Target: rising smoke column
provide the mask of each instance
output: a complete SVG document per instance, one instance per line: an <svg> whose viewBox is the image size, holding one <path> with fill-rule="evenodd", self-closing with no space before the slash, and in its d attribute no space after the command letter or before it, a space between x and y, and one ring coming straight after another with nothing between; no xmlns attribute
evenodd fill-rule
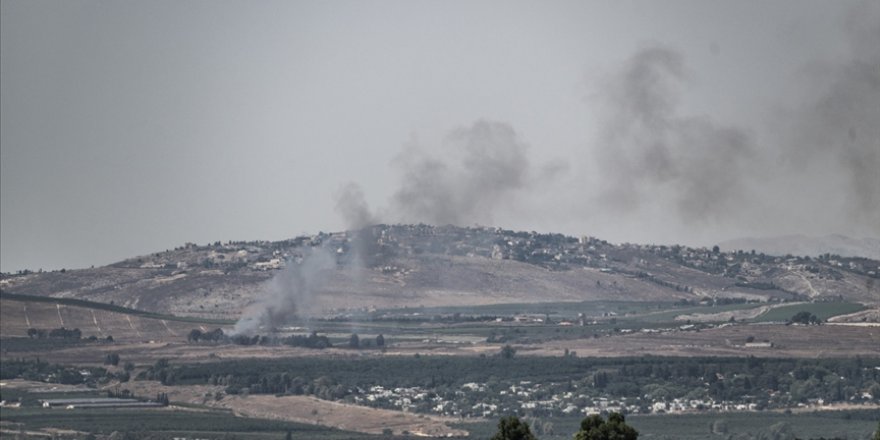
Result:
<svg viewBox="0 0 880 440"><path fill-rule="evenodd" d="M527 145L520 140L512 127L506 123L483 120L478 120L470 126L456 129L449 134L438 151L432 154L416 145L411 145L393 162L402 172L401 186L393 196L394 209L404 221L417 221L440 225L448 224L467 225L474 223L492 224L494 211L517 192L528 184L530 165L526 155Z"/></svg>
<svg viewBox="0 0 880 440"><path fill-rule="evenodd" d="M754 143L748 133L738 128L720 126L708 118L682 115L678 112L679 87L685 82L687 70L683 58L678 52L664 46L651 46L640 50L627 60L621 70L608 79L598 97L604 113L604 124L595 159L602 183L601 205L621 214L637 211L643 204L661 200L677 210L681 221L716 220L734 211L748 196L744 182L748 178L747 166L754 155Z"/></svg>
<svg viewBox="0 0 880 440"><path fill-rule="evenodd" d="M364 269L380 264L381 257L374 231L373 226L380 223L379 218L371 210L364 196L362 188L357 183L349 182L336 193L336 211L342 218L349 238L348 243L349 247L346 262L353 271L353 276L363 284L366 275Z"/></svg>
<svg viewBox="0 0 880 440"><path fill-rule="evenodd" d="M366 200L362 188L357 183L349 182L338 191L335 198L336 202L335 206L336 212L340 214L347 230L357 230L378 223L377 217L372 213Z"/></svg>
<svg viewBox="0 0 880 440"><path fill-rule="evenodd" d="M818 60L808 69L807 78L802 85L805 97L789 116L791 120L781 122L790 132L784 141L784 161L790 173L805 168L816 169L819 174L810 177L823 180L826 176L845 176L845 180L834 187L836 198L842 199L845 211L839 214L848 216L850 222L858 224L867 234L880 235L880 140L880 43L880 2L866 1L856 5L849 12L843 25L847 40L846 51L839 60Z"/></svg>
<svg viewBox="0 0 880 440"><path fill-rule="evenodd" d="M286 324L298 319L307 319L316 312L316 297L328 279L329 271L335 270L340 262L338 258L342 256L322 247L303 248L303 255L299 258L288 261L285 268L264 285L263 290L256 302L248 307L235 325L233 333L250 335ZM364 277L361 272L370 256L373 242L369 226L376 221L364 198L363 192L357 184L349 183L340 189L336 196L336 210L343 218L350 236L347 264L353 271L356 279Z"/></svg>
<svg viewBox="0 0 880 440"><path fill-rule="evenodd" d="M249 306L235 325L233 333L249 335L257 333L264 329L269 329L289 323L296 319L309 318L315 311L315 297L327 278L326 272L336 267L336 260L333 254L326 249L315 247L305 250L301 261L289 261L287 267L266 283L262 293L255 303Z"/></svg>

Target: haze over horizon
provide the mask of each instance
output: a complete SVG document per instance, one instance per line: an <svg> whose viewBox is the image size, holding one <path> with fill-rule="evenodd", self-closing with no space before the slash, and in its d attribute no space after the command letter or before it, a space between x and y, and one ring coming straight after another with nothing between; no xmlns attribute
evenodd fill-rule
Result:
<svg viewBox="0 0 880 440"><path fill-rule="evenodd" d="M0 271L89 267L194 242L290 238L305 233L340 230L373 222L419 222L490 226L594 236L612 241L709 245L739 237L843 234L853 238L880 238L880 17L880 1L618 2L328 2L306 1L128 2L3 0L0 27Z"/></svg>

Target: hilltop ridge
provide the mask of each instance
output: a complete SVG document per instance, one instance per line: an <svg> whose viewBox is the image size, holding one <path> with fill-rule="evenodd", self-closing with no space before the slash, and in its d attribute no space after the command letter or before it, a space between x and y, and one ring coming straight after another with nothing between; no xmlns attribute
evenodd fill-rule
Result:
<svg viewBox="0 0 880 440"><path fill-rule="evenodd" d="M601 300L654 301L699 301L706 298L736 298L757 301L851 301L872 304L880 303L880 262L868 258L827 255L816 258L770 256L761 253L661 245L615 244L590 236L574 237L559 234L516 231L485 227L432 226L420 225L373 225L360 230L318 234L279 241L219 242L203 245L189 243L175 249L132 258L99 268L36 273L2 274L2 292L90 300L151 312L208 318L233 319L254 302L275 275L300 262L311 249L325 249L335 256L337 269L324 272L325 281L315 295L315 309L325 314L341 309L494 304L498 303Z"/></svg>
<svg viewBox="0 0 880 440"><path fill-rule="evenodd" d="M817 237L802 235L788 235L757 238L753 237L739 238L718 243L722 250L743 250L747 251L751 249L773 255L796 255L816 257L827 253L847 257L863 257L876 260L880 259L880 239L874 238L868 238L856 239L838 234Z"/></svg>

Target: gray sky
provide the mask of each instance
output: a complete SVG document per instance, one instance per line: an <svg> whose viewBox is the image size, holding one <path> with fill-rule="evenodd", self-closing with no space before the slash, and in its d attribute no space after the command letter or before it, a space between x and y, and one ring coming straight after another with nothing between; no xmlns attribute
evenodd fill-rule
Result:
<svg viewBox="0 0 880 440"><path fill-rule="evenodd" d="M0 270L88 267L193 242L289 238L303 233L336 230L368 220L447 222L593 235L615 241L708 244L735 237L798 233L880 237L880 2L776 1L568 2L450 1L125 1L121 2L2 0L0 126Z"/></svg>

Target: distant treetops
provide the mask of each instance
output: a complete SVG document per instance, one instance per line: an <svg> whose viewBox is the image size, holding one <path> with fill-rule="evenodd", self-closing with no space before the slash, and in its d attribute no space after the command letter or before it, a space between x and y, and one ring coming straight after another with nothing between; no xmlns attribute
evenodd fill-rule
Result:
<svg viewBox="0 0 880 440"><path fill-rule="evenodd" d="M575 435L575 440L636 440L638 437L638 432L633 428L625 423L625 419L623 415L617 412L613 412L609 414L607 421L602 418L602 416L594 414L587 417L581 421L580 430Z"/></svg>
<svg viewBox="0 0 880 440"><path fill-rule="evenodd" d="M637 440L638 432L633 428L625 423L624 415L616 412L611 412L606 420L600 415L591 415L581 420L580 429L574 436L574 440ZM516 416L500 418L497 431L491 440L537 440L527 423L519 420Z"/></svg>

